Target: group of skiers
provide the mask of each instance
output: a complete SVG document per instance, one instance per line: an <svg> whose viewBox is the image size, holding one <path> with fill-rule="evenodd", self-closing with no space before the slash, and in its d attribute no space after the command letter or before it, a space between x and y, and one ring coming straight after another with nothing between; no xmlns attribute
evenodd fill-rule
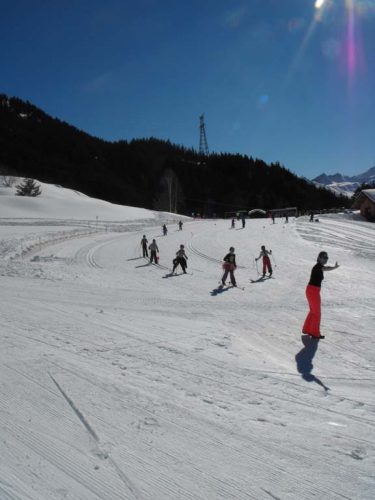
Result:
<svg viewBox="0 0 375 500"><path fill-rule="evenodd" d="M166 236L168 232L168 228L167 228L166 224L163 224L162 229L163 235ZM183 226L183 222L180 220L178 223L179 230L181 231Z"/></svg>
<svg viewBox="0 0 375 500"><path fill-rule="evenodd" d="M317 262L313 267L311 271L310 279L306 288L306 296L309 306L309 312L302 328L302 333L306 334L314 338L319 339L326 338L320 333L321 311L321 300L320 296L321 284L324 278L324 271L329 271L339 268L338 262L333 266L327 266L328 256L327 252L321 251L318 256ZM234 272L237 267L236 261L235 248L230 246L229 252L224 256L222 265L224 272L221 279L222 286L225 286L229 273L230 281L233 287L237 286ZM261 278L265 278L267 271L270 278L273 273L270 257L272 254L272 249L268 250L262 244L259 256L255 258L256 262L261 259L263 265ZM148 247L148 240L144 234L141 242L143 257L148 257L148 250L150 250L150 263L154 262L158 264L158 256L159 250L155 238ZM184 245L181 244L173 261L172 275L176 272L177 267L180 265L184 274L186 274L187 264L188 257L185 252ZM182 228L182 222L180 221L180 231Z"/></svg>
<svg viewBox="0 0 375 500"><path fill-rule="evenodd" d="M155 239L153 239L150 245L148 245L148 241L145 235L144 234L141 240L141 245L142 249L143 257L149 257L148 250L150 250L150 263L154 262L158 264L158 256L159 250Z"/></svg>
<svg viewBox="0 0 375 500"><path fill-rule="evenodd" d="M229 273L230 277L230 280L233 286L236 286L236 282L234 274L234 270L237 268L236 264L234 251L235 251L234 247L230 247L229 252L223 259L223 266L224 272L221 281L224 286ZM158 263L158 256L159 250L155 238L148 247L148 241L145 235L142 236L141 243L143 257L149 257L148 250L150 250L150 263ZM173 260L173 267L172 272L174 274L179 264L186 275L187 262L188 258L185 252L184 246L182 243L176 253L176 257ZM263 244L259 256L260 257L254 259L257 261L261 258L263 259L263 273L262 277L265 277L267 270L270 278L273 271L269 255L272 255L272 250L267 250ZM180 220L180 231L182 228L182 223ZM164 224L162 228L166 227Z"/></svg>
<svg viewBox="0 0 375 500"><path fill-rule="evenodd" d="M246 224L246 220L244 214L241 218L242 228L244 229ZM235 225L236 223L235 218L232 218L231 223L231 229L235 229ZM237 220L241 220L240 219L238 214Z"/></svg>
<svg viewBox="0 0 375 500"><path fill-rule="evenodd" d="M142 240L141 238L142 255L144 258L149 257L148 250L150 250L150 263L154 263L157 264L159 260L158 254L159 250L155 239L154 238L149 246L148 241L146 235L143 235ZM172 273L174 273L179 265L180 265L182 269L184 274L186 274L187 262L188 257L186 256L183 243L181 244L179 250L176 252L176 256L173 260L173 268ZM182 221L181 223L181 230L182 228Z"/></svg>
<svg viewBox="0 0 375 500"><path fill-rule="evenodd" d="M236 261L235 251L234 247L230 247L228 255L227 253L223 260L223 265L224 273L221 280L223 286L225 286L228 275L229 274L232 286L236 287L237 286L235 277L234 272L237 266ZM266 275L267 270L271 278L273 271L269 255L272 255L272 250L267 250L265 246L262 244L259 257L255 258L255 262L262 258L263 262L263 272L262 277L263 279Z"/></svg>
<svg viewBox="0 0 375 500"><path fill-rule="evenodd" d="M143 235L141 242L143 257L149 257L148 250L150 250L150 260L151 264L153 262L157 263L158 262L158 258L157 253L159 253L159 250L157 246L156 241L157 240L153 239L151 244L148 247L148 241L145 235ZM163 224L162 229L163 235L166 236L168 232L168 228L167 228L166 224ZM178 223L179 230L182 230L183 222L180 220Z"/></svg>
<svg viewBox="0 0 375 500"><path fill-rule="evenodd" d="M320 296L321 284L324 278L323 272L338 269L339 265L336 261L335 266L327 266L328 256L327 252L323 251L318 254L317 262L313 267L311 272L310 279L306 288L306 296L309 306L309 312L302 328L302 333L306 334L315 339L323 339L326 337L320 333L321 312L321 300ZM234 247L230 247L229 252L224 258L223 266L224 272L222 279L222 285L226 285L226 280L229 273L232 286L237 286L234 274L236 267L236 259ZM263 244L259 256L254 260L257 261L262 258L263 262L263 272L262 277L264 278L267 270L271 278L273 271L269 255L272 255L272 250L267 250Z"/></svg>

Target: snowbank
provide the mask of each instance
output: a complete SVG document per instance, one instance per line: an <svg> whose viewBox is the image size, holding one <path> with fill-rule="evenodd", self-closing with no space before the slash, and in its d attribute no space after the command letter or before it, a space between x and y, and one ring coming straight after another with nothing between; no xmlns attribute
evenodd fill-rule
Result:
<svg viewBox="0 0 375 500"><path fill-rule="evenodd" d="M16 196L16 185L23 180L18 178L16 182L12 187L4 186L0 179L0 218L40 218L101 221L126 221L142 219L155 219L155 215L152 211L140 208L119 205L110 203L102 200L91 198L77 191L64 188L60 186L47 184L37 181L41 186L42 192L40 196L34 197L28 197Z"/></svg>

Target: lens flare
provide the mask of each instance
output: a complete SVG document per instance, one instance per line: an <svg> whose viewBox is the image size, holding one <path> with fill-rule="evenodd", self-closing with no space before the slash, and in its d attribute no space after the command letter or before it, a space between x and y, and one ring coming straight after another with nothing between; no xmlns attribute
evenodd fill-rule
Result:
<svg viewBox="0 0 375 500"><path fill-rule="evenodd" d="M288 85L306 54L307 48L313 40L319 26L326 28L332 27L336 20L338 26L345 26L344 37L342 40L334 38L330 38L321 43L321 48L323 56L333 61L338 61L341 59L347 75L348 89L351 93L354 89L354 85L361 75L366 69L365 55L361 30L361 21L368 23L370 18L375 15L375 0L314 0L315 11L310 22L305 30L305 34L289 67L285 77L284 86ZM297 22L294 20L288 24L288 32L293 33Z"/></svg>
<svg viewBox="0 0 375 500"><path fill-rule="evenodd" d="M347 58L347 63L349 74L349 78L352 80L356 66L356 51L355 28L355 15L353 5L353 1L349 0L347 3L348 13L347 38L346 46Z"/></svg>
<svg viewBox="0 0 375 500"><path fill-rule="evenodd" d="M325 1L326 0L316 0L315 4L315 8L318 9L319 9L324 5Z"/></svg>

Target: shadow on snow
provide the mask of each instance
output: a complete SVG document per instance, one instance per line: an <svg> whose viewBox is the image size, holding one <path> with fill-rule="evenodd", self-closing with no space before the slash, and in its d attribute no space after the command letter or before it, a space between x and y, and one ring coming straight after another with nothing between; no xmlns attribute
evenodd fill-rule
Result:
<svg viewBox="0 0 375 500"><path fill-rule="evenodd" d="M211 296L217 296L217 295L229 290L233 286L221 286L221 285L214 289L210 292Z"/></svg>
<svg viewBox="0 0 375 500"><path fill-rule="evenodd" d="M313 368L313 364L312 361L316 353L318 346L319 341L309 336L302 335L301 337L304 347L296 354L295 358L297 366L297 370L301 375L304 380L310 382L315 382L319 385L323 387L325 391L328 391L329 389L321 380L311 373Z"/></svg>
<svg viewBox="0 0 375 500"><path fill-rule="evenodd" d="M255 284L256 283L262 283L269 279L272 279L272 277L268 276L262 277L264 276L260 276L258 279L254 280L250 279L251 283Z"/></svg>

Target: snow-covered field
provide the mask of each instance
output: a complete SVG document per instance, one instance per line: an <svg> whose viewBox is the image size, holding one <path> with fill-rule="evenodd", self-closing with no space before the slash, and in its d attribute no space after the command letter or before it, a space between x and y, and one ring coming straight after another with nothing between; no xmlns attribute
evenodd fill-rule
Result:
<svg viewBox="0 0 375 500"><path fill-rule="evenodd" d="M181 232L171 215L124 207L105 206L81 195L72 209L72 193L59 197L24 199L4 194L0 198L0 346L0 500L110 500L319 499L375 499L375 350L374 337L375 225L345 215L321 216L319 224L303 219L277 220L275 225L264 219L248 220L245 228L229 229L229 220L185 221ZM326 274L322 289L324 341L302 341L300 330L307 311L304 290L317 255L322 248L328 251L331 265L337 260L340 268ZM232 244L236 249L238 267L236 275L241 288L218 291L222 259ZM263 244L274 251L274 279L252 283L258 276L254 260ZM140 255L141 235L156 239L160 249L160 265L149 265ZM186 247L189 274L167 278L173 256L182 242ZM168 219L169 236L161 236L161 223Z"/></svg>

